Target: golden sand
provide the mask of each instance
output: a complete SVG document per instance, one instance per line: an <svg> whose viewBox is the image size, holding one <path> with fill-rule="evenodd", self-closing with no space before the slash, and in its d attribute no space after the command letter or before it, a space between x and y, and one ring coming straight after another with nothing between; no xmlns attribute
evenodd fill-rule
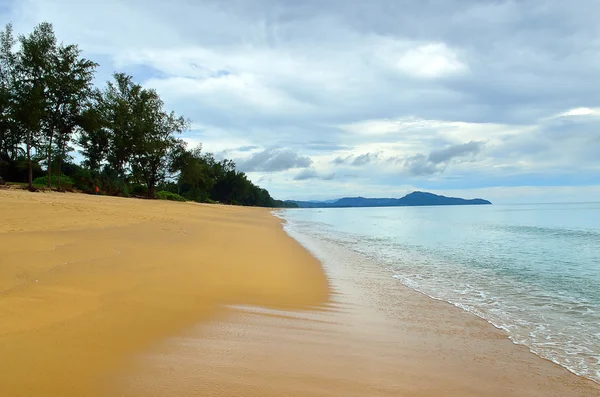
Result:
<svg viewBox="0 0 600 397"><path fill-rule="evenodd" d="M269 214L268 210L53 193L38 194L0 190L0 396L479 396L600 396L600 387L512 344L503 333L465 312L402 287L372 263L332 246L326 248L342 265L323 269L318 261L284 233L279 220Z"/></svg>
<svg viewBox="0 0 600 397"><path fill-rule="evenodd" d="M265 210L67 194L33 194L25 192L0 191L0 382L0 396L43 396L90 395L101 388L108 375L119 370L127 356L145 349L156 341L218 315L220 306L227 304L249 304L283 308L297 308L320 304L328 299L327 281L318 262L282 232L280 222Z"/></svg>

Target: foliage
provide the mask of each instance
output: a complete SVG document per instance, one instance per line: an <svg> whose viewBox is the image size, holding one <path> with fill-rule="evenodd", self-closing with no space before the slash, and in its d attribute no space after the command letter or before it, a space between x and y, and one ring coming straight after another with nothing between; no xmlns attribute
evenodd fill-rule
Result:
<svg viewBox="0 0 600 397"><path fill-rule="evenodd" d="M135 195L136 196L145 196L147 193L147 186L143 184L134 184L136 185L132 185L130 189L131 194Z"/></svg>
<svg viewBox="0 0 600 397"><path fill-rule="evenodd" d="M78 142L83 148L82 153L86 159L84 164L95 170L99 170L104 164L116 173L116 177L138 185L143 184L147 187L147 195L153 198L155 187L167 178L172 153L184 144L174 136L187 128L188 122L183 118L163 110L164 104L155 90L146 89L133 81L132 77L121 73L113 75L114 81L109 82L105 90L97 93L95 99L95 107L90 107L84 111L81 135Z"/></svg>
<svg viewBox="0 0 600 397"><path fill-rule="evenodd" d="M186 200L185 198L175 193L174 193L167 191L159 191L156 195L157 198L163 200L167 200L185 202Z"/></svg>
<svg viewBox="0 0 600 397"><path fill-rule="evenodd" d="M50 185L53 153L57 152L59 175L61 162L69 156L68 152L72 151L69 143L78 126L81 110L90 92L96 64L80 57L81 52L77 46L58 44L51 24L44 22L35 27L32 33L20 36L15 40L10 23L0 35L0 171L4 173L18 157L25 157L27 162L29 187L33 188L34 166L45 158L48 179L46 184Z"/></svg>
<svg viewBox="0 0 600 397"><path fill-rule="evenodd" d="M278 206L266 190L255 185L247 178L245 174L236 170L234 161L228 160L217 161L211 153L203 154L200 146L189 150L184 147L179 148L173 160L174 171L178 171L176 183L178 193L190 200L202 202L218 202L227 204L252 206L273 207Z"/></svg>
<svg viewBox="0 0 600 397"><path fill-rule="evenodd" d="M60 187L63 189L70 190L76 185L73 179L63 174L60 177ZM46 186L48 181L46 176L42 176L33 180L33 184L37 186ZM51 187L57 188L59 185L59 175L51 175Z"/></svg>
<svg viewBox="0 0 600 397"><path fill-rule="evenodd" d="M86 193L95 193L95 189L98 184L97 180L89 169L79 167L73 174L71 177L73 181L75 187L79 190Z"/></svg>
<svg viewBox="0 0 600 397"><path fill-rule="evenodd" d="M281 208L300 208L300 207L297 203L289 201L275 200L274 202L274 206L272 207Z"/></svg>
<svg viewBox="0 0 600 397"><path fill-rule="evenodd" d="M4 159L0 158L0 174L6 181L23 182L28 182L29 164L27 158L23 156L20 156L15 159ZM46 174L39 163L36 161L32 161L31 165L32 179Z"/></svg>
<svg viewBox="0 0 600 397"><path fill-rule="evenodd" d="M127 74L117 72L102 90L92 87L97 63L82 57L82 52L77 46L58 43L52 25L45 22L35 27L31 33L15 38L10 23L0 34L0 176L8 181L27 182L30 188L45 185L66 188L74 187L84 192L128 197L132 195L154 198L157 189L159 198L173 200L190 200L202 202L271 207L289 205L272 199L267 191L253 184L244 173L237 171L234 161L226 159L218 160L210 153L203 153L201 146L189 149L178 136L189 127L189 121L165 109L165 105L156 91L144 87ZM81 165L72 164L74 145L79 147L83 160Z"/></svg>

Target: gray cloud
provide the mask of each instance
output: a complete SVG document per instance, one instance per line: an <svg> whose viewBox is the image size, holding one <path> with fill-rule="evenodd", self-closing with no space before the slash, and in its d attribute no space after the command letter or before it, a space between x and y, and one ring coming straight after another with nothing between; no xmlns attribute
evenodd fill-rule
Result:
<svg viewBox="0 0 600 397"><path fill-rule="evenodd" d="M378 153L367 153L358 156L352 161L351 165L356 166L360 166L375 162L379 155Z"/></svg>
<svg viewBox="0 0 600 397"><path fill-rule="evenodd" d="M329 151L346 150L351 148L348 146L327 141L313 141L303 144L303 147L308 150L321 151L325 151L325 152Z"/></svg>
<svg viewBox="0 0 600 397"><path fill-rule="evenodd" d="M348 156L344 157L338 157L333 160L332 159L332 164L339 165L346 163L348 160L352 158L352 156Z"/></svg>
<svg viewBox="0 0 600 397"><path fill-rule="evenodd" d="M332 164L338 165L347 164L358 167L361 166L376 162L378 160L380 153L373 153L369 152L361 155L356 156L352 155L338 157L332 160Z"/></svg>
<svg viewBox="0 0 600 397"><path fill-rule="evenodd" d="M262 151L252 154L249 158L235 161L239 168L239 169L245 172L267 172L282 171L295 168L309 167L312 163L312 161L309 157L301 156L295 151L289 149L277 148L268 148Z"/></svg>
<svg viewBox="0 0 600 397"><path fill-rule="evenodd" d="M449 161L453 158L458 157L469 155L473 155L479 153L483 145L483 142L474 141L470 141L470 142L463 144L454 145L441 150L436 150L431 152L428 157L428 161L434 164L438 164Z"/></svg>
<svg viewBox="0 0 600 397"><path fill-rule="evenodd" d="M297 181L303 180L314 179L318 177L317 173L314 169L310 169L306 168L298 173L294 178L294 180L299 180Z"/></svg>
<svg viewBox="0 0 600 397"><path fill-rule="evenodd" d="M251 145L246 145L248 146L243 146L239 147L229 148L216 153L215 152L215 157L219 159L222 159L228 157L233 152L251 152L251 151L259 148L259 146Z"/></svg>
<svg viewBox="0 0 600 397"><path fill-rule="evenodd" d="M314 179L329 180L330 180L334 179L335 175L334 173L330 173L322 174L311 168L307 168L298 173L294 178L294 180L298 181Z"/></svg>
<svg viewBox="0 0 600 397"><path fill-rule="evenodd" d="M426 155L421 154L417 154L419 155L412 156L404 160L404 166L407 172L412 175L419 176L430 175L441 171L441 168L437 164L430 162Z"/></svg>
<svg viewBox="0 0 600 397"><path fill-rule="evenodd" d="M551 172L556 174L556 171L580 174L585 171L599 170L600 164L600 128L598 121L583 117L579 119L559 120L551 120L542 125L537 129L528 134L519 134L502 137L501 142L489 150L489 155L508 163L517 163L523 160L547 170L551 167L556 168Z"/></svg>
<svg viewBox="0 0 600 397"><path fill-rule="evenodd" d="M480 152L484 142L469 141L468 143L453 145L443 149L431 151L428 155L419 154L403 159L404 167L409 174L416 176L422 176L434 174L443 171L452 160L456 158L476 155Z"/></svg>
<svg viewBox="0 0 600 397"><path fill-rule="evenodd" d="M248 146L237 147L239 148L232 149L232 151L247 152L251 151L260 147L253 145L246 145Z"/></svg>

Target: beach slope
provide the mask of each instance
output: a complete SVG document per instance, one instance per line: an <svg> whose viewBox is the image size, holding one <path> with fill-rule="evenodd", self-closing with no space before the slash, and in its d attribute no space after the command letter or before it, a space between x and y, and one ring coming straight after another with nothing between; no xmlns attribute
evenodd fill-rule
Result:
<svg viewBox="0 0 600 397"><path fill-rule="evenodd" d="M281 230L280 221L263 209L218 206L57 193L33 194L27 192L0 190L0 380L0 396L54 396L102 394L101 390L111 376L124 370L127 357L144 350L158 341L203 321L217 318L225 304L257 305L282 309L297 309L321 305L328 300L328 285L319 263Z"/></svg>

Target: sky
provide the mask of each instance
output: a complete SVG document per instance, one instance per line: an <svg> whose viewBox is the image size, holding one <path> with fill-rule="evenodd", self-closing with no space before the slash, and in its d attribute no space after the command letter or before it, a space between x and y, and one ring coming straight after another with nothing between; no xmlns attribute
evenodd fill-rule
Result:
<svg viewBox="0 0 600 397"><path fill-rule="evenodd" d="M230 158L255 182L279 199L329 199L347 196L400 197L416 189L465 198L482 197L498 203L577 201L600 201L600 4L598 0L549 1L455 0L305 0L103 0L0 0L0 23L12 22L17 33L29 33L38 22L52 22L59 40L79 45L85 56L99 63L96 83L102 87L114 71L125 71L146 87L156 89L169 109L192 120L192 128L181 136L192 146L200 145L219 158Z"/></svg>

